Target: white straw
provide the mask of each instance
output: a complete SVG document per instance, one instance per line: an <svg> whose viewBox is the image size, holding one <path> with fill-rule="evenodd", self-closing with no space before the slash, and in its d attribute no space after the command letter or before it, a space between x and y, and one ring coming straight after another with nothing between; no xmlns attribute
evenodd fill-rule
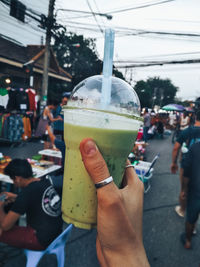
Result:
<svg viewBox="0 0 200 267"><path fill-rule="evenodd" d="M114 45L114 30L110 29L106 29L105 33L104 50L103 69L102 91L101 94L101 103L102 107L104 107L108 105L110 103L111 99L111 82L113 65L113 61Z"/></svg>

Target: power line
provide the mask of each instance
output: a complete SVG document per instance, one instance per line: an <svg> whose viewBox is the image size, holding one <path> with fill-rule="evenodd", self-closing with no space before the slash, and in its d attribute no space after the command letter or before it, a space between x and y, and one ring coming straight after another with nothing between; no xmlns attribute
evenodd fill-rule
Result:
<svg viewBox="0 0 200 267"><path fill-rule="evenodd" d="M200 63L200 59L189 59L187 60L180 60L164 61L154 61L146 63L142 63L126 65L117 66L115 67L119 69L128 68L139 68L144 67L155 66L159 65L161 66L165 65L178 64L193 64Z"/></svg>
<svg viewBox="0 0 200 267"><path fill-rule="evenodd" d="M26 26L30 26L30 24L28 23L20 23L20 26L23 26L23 30L24 30L30 33L30 34L39 35L38 30L37 28L37 30L34 34L33 31L29 30L31 29L26 28ZM16 23L12 22L9 18L8 21L6 17L2 18L1 17L1 21L10 24L8 25L16 26ZM13 30L11 29L8 31L10 32L12 31L13 33L17 33Z"/></svg>
<svg viewBox="0 0 200 267"><path fill-rule="evenodd" d="M56 12L55 16L56 15L57 17L58 11L62 10L63 11L67 11L77 13L78 13L93 14L90 16L95 15L103 16L105 17L109 20L113 19L112 18L112 16L105 13L98 13L91 11L93 12L84 11L80 10L66 9L60 8L62 9L57 9Z"/></svg>
<svg viewBox="0 0 200 267"><path fill-rule="evenodd" d="M88 6L94 18L101 33L103 34L103 31L97 19L95 14L92 9L91 4L90 6L89 0L86 0Z"/></svg>
<svg viewBox="0 0 200 267"><path fill-rule="evenodd" d="M100 13L101 13L97 5L96 0L93 0L94 3L99 14ZM102 17L100 17L102 23L105 29L105 24Z"/></svg>
<svg viewBox="0 0 200 267"><path fill-rule="evenodd" d="M41 23L41 15L43 15L42 12L39 16L39 13L31 9L26 7L26 11L23 13L27 16L30 17L36 21L40 23ZM9 7L10 5L10 1L4 0L0 0L0 2L4 3L5 4ZM22 11L24 11L24 9L20 6L17 8ZM38 18L34 16L38 16L40 18Z"/></svg>
<svg viewBox="0 0 200 267"><path fill-rule="evenodd" d="M7 12L2 13L1 18L0 20L5 23L9 25L10 26L19 27L23 29L24 31L28 32L33 35L35 36L39 36L39 34L38 32L44 33L45 32L41 30L43 29L34 28L39 25L31 25L30 21L31 23L35 22L36 24L35 20L28 21L22 22L18 20L17 19L17 24L16 21L13 17L10 17L9 12L8 0L3 2L2 1L0 2L1 6L5 8ZM9 32L15 34L17 34L16 33L13 28L14 27L10 27ZM34 29L34 32L30 30L27 26L32 27L30 28ZM26 36L21 36L24 37Z"/></svg>
<svg viewBox="0 0 200 267"><path fill-rule="evenodd" d="M161 1L157 3L147 4L146 4L139 6L130 8L126 8L124 9L118 10L107 12L108 14L112 14L124 12L132 10L144 8L157 5L163 4L169 2L176 1L174 0L163 0L165 1Z"/></svg>
<svg viewBox="0 0 200 267"><path fill-rule="evenodd" d="M114 27L116 35L118 35L118 37L128 36L138 36L152 38L161 38L161 36L166 37L171 39L170 36L175 37L183 37L181 39L180 38L176 38L176 40L181 40L186 37L190 37L194 39L184 39L185 41L195 41L194 37L195 38L199 38L200 36L200 34L198 33L192 33L174 32L170 32L156 31L148 30L138 29L123 27ZM62 23L68 23L67 27L75 28L79 29L97 31L99 30L95 29L96 25L87 23L75 22L70 21L62 19ZM70 24L82 25L80 27L71 25ZM160 37L156 36L151 36L154 35L160 35ZM93 28L88 28L91 27Z"/></svg>
<svg viewBox="0 0 200 267"><path fill-rule="evenodd" d="M126 60L122 60L115 62L114 60L114 63L137 63L135 62L139 63L143 63L146 62L144 63L152 62L152 59L159 57L164 57L177 56L194 55L199 55L200 53L200 51L196 51L194 52L188 52L178 53L168 54L154 55L143 57L138 58L138 61L137 59L131 60L132 59Z"/></svg>

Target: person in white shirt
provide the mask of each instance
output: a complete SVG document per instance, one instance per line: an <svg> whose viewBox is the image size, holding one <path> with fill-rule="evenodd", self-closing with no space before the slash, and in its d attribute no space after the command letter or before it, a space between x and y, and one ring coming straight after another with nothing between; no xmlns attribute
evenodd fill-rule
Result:
<svg viewBox="0 0 200 267"><path fill-rule="evenodd" d="M181 131L184 130L189 127L190 121L190 119L187 113L187 111L184 111L183 115L181 116L180 123L180 129Z"/></svg>

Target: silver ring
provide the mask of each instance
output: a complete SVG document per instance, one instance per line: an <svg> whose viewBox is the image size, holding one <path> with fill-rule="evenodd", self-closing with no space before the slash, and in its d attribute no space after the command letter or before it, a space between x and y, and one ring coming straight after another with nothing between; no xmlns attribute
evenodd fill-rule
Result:
<svg viewBox="0 0 200 267"><path fill-rule="evenodd" d="M125 167L125 168L129 168L130 167L134 168L134 166L130 164L126 166Z"/></svg>
<svg viewBox="0 0 200 267"><path fill-rule="evenodd" d="M102 187L107 185L113 181L113 180L112 176L111 176L107 178L98 183L95 184L96 189L98 189Z"/></svg>

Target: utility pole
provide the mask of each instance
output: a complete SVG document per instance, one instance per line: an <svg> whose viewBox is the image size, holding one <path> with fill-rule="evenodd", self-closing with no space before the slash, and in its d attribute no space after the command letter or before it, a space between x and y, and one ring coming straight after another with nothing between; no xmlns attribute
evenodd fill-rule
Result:
<svg viewBox="0 0 200 267"><path fill-rule="evenodd" d="M47 96L48 86L48 77L49 61L50 51L51 35L51 31L53 24L53 15L55 0L49 0L49 5L47 21L46 35L45 46L44 64L43 71L42 89L41 93L41 97L42 105L46 105Z"/></svg>

